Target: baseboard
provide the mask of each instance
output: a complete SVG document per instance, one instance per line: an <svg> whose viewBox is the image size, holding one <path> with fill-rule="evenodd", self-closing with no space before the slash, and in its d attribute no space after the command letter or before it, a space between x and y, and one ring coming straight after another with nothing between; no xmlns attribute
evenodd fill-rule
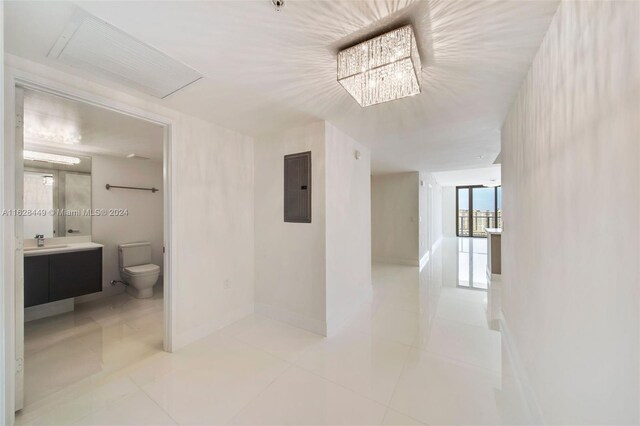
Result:
<svg viewBox="0 0 640 426"><path fill-rule="evenodd" d="M74 310L74 298L66 299L34 306L28 307L24 309L24 322L27 322L64 313L71 312Z"/></svg>
<svg viewBox="0 0 640 426"><path fill-rule="evenodd" d="M255 306L255 312L265 316L291 325L323 336L327 336L327 326L326 322L314 319L271 305L256 303Z"/></svg>
<svg viewBox="0 0 640 426"><path fill-rule="evenodd" d="M125 292L125 287L122 285L115 286L103 287L102 291L81 296L75 298L75 302L78 304L85 303L112 296Z"/></svg>
<svg viewBox="0 0 640 426"><path fill-rule="evenodd" d="M189 331L181 333L177 332L173 339L174 343L173 348L173 352L201 339L217 331L254 313L254 306L251 304L227 313L224 316L221 320L214 323L206 324L189 330Z"/></svg>
<svg viewBox="0 0 640 426"><path fill-rule="evenodd" d="M543 413L529 380L525 369L511 333L503 313L501 311L498 321L502 337L503 347L503 354L509 357L509 364L512 368L512 372L516 386L517 391L527 411L525 414L529 424L537 424L535 425L545 424ZM502 375L510 373L503 371Z"/></svg>
<svg viewBox="0 0 640 426"><path fill-rule="evenodd" d="M420 266L420 261L418 260L405 259L397 258L372 258L373 262L376 263L391 264L411 266Z"/></svg>

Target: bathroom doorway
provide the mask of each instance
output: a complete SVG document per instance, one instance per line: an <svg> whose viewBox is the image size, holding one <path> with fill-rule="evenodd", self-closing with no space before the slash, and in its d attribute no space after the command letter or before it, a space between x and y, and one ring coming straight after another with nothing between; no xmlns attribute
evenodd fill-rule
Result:
<svg viewBox="0 0 640 426"><path fill-rule="evenodd" d="M16 373L15 380L15 411L52 398L69 387L113 373L164 350L171 351L170 226L170 121L113 107L108 102L16 79L15 93L16 125L14 154L15 162L15 208L28 214L15 215L13 231L17 247L13 268L16 286L14 292Z"/></svg>

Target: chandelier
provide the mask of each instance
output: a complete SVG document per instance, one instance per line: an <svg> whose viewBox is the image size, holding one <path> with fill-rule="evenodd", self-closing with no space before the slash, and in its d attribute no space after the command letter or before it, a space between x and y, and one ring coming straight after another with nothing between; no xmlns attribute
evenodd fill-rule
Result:
<svg viewBox="0 0 640 426"><path fill-rule="evenodd" d="M419 77L421 69L420 60L412 27L408 25L343 50L338 53L337 64L337 71L338 81L353 98L363 107L394 100L420 93Z"/></svg>

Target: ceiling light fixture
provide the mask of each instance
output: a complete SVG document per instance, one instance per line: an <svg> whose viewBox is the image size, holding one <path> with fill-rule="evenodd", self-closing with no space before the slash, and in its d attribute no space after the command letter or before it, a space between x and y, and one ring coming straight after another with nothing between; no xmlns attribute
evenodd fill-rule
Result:
<svg viewBox="0 0 640 426"><path fill-rule="evenodd" d="M37 161L51 163L70 165L75 165L81 162L80 158L54 154L39 152L24 150L23 153L23 158L26 160Z"/></svg>
<svg viewBox="0 0 640 426"><path fill-rule="evenodd" d="M390 101L420 93L419 77L421 70L421 65L415 37L412 27L408 25L363 42L339 52L337 60L337 80L357 102L363 107Z"/></svg>

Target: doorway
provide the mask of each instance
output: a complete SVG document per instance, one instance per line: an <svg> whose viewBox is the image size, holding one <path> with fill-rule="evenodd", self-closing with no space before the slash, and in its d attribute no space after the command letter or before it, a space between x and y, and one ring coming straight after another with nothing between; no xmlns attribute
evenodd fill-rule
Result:
<svg viewBox="0 0 640 426"><path fill-rule="evenodd" d="M160 200L159 212L162 216L159 221L161 232L158 249L162 274L159 291L160 299L149 303L159 306L160 331L157 345L153 343L158 351L171 351L173 323L171 312L172 281L171 276L171 213L170 190L171 186L170 153L172 130L171 121L150 113L128 108L107 99L103 99L52 83L36 83L22 76L8 75L14 82L12 93L8 94L8 99L14 98L15 103L7 102L7 114L15 119L14 145L9 145L10 158L15 158L14 164L8 163L5 173L14 183L13 194L9 190L6 206L21 210L24 206L24 136L29 122L25 122L24 101L24 90L49 96L56 96L67 102L81 103L91 108L102 109L112 114L118 114L157 126L160 130L159 142L161 155L158 161L160 188L158 195ZM5 328L9 343L6 347L9 371L15 367L16 374L8 384L8 388L16 391L8 393L8 403L15 406L16 412L24 407L25 367L29 375L29 362L25 363L24 321L25 317L25 275L24 266L25 252L24 217L16 217L11 221L13 226L7 228L7 240L14 241L15 249L5 252L5 265L10 265L7 271L8 282L14 282L15 286L5 306L16 321L8 321ZM50 173L30 174L30 181L37 181L44 186L53 186L64 180L54 178L62 173L68 178L65 195L76 192L84 184L74 177L87 174L55 170ZM61 227L54 223L46 223L47 231L68 233L64 237L81 238L83 233L83 223L87 220L76 217L68 217ZM80 338L88 349L95 349L96 334L91 331ZM91 294L81 303L85 311L89 305L99 305L99 298L91 299L96 294ZM73 156L70 148L62 148L52 155ZM104 372L105 362L94 363L94 373L100 368ZM140 316L140 322L131 324L131 329L142 326L144 322ZM52 196L53 188L43 192L47 199ZM44 341L40 341L27 350L35 349ZM69 210L77 210L70 199ZM128 184L114 180L110 184ZM29 226L41 226L33 221ZM141 161L138 157L128 161ZM64 187L55 187L57 192ZM58 317L58 323L65 323ZM73 181L77 184L73 190ZM103 333L102 342L106 341ZM108 260L113 263L111 255Z"/></svg>

